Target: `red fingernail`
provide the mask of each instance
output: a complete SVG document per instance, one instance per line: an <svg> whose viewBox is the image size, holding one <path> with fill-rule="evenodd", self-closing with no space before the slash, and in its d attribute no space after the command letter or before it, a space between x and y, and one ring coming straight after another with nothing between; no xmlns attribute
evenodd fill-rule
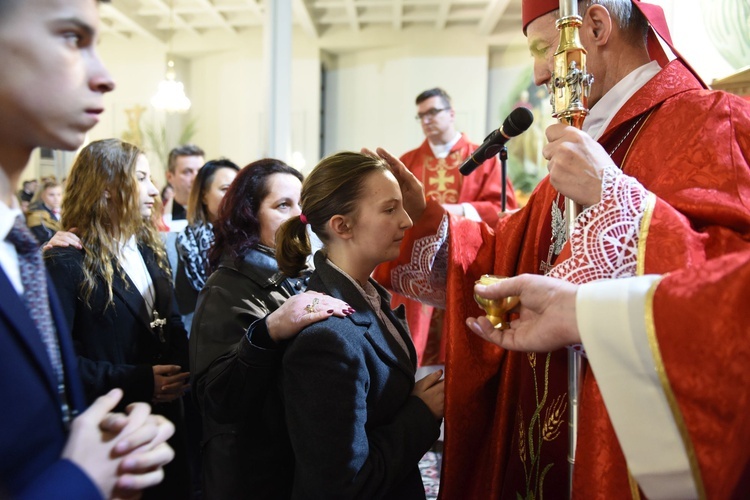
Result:
<svg viewBox="0 0 750 500"><path fill-rule="evenodd" d="M332 309L331 309L326 312L330 314L331 314L335 311Z"/></svg>

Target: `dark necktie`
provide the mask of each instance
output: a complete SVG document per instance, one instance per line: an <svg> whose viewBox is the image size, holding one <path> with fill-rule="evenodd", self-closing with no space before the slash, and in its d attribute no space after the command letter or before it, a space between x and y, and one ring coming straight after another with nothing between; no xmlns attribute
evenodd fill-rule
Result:
<svg viewBox="0 0 750 500"><path fill-rule="evenodd" d="M71 414L66 395L64 369L62 362L58 340L50 309L47 285L47 280L41 252L37 241L26 225L23 217L19 215L16 219L13 226L5 240L14 245L18 256L20 275L24 289L23 300L45 346L56 377L58 394L62 411L64 423L68 424L71 418Z"/></svg>

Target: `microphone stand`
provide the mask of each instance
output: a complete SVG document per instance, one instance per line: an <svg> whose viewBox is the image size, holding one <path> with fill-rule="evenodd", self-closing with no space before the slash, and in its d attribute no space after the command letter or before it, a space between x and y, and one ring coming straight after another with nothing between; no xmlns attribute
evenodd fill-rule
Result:
<svg viewBox="0 0 750 500"><path fill-rule="evenodd" d="M506 208L507 192L506 194L507 176L507 162L508 156L507 147L503 146L499 152L499 156L501 164L501 179L502 183L501 190L501 212L505 212Z"/></svg>

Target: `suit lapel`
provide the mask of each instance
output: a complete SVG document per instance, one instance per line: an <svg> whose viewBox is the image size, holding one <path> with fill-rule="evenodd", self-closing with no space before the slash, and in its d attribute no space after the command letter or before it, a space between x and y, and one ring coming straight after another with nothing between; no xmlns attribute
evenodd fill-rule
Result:
<svg viewBox="0 0 750 500"><path fill-rule="evenodd" d="M385 313L390 319L396 327L408 349L408 361L414 371L416 369L416 364L417 356L415 348L409 332L408 324L407 324L404 304L400 304L395 310L388 307L383 308ZM388 304L391 302L384 299L384 304Z"/></svg>
<svg viewBox="0 0 750 500"><path fill-rule="evenodd" d="M382 308L386 314L395 324L410 351L408 355L394 338L388 330L386 325L382 325L377 315L359 290L344 276L328 264L319 252L315 257L315 263L316 271L331 296L347 301L356 310L347 318L364 331L365 336L382 358L403 371L412 381L414 377L415 364L412 360L416 356L413 346L403 322L395 316L388 306ZM382 296L383 288L376 284L376 288Z"/></svg>
<svg viewBox="0 0 750 500"><path fill-rule="evenodd" d="M35 364L42 374L53 397L57 398L56 381L51 362L42 338L27 309L25 304L7 277L4 271L0 270L0 295L3 299L0 303L0 312L14 328L10 328L10 333L17 336L22 343L27 347ZM66 330L65 323L56 322L55 328ZM53 286L48 280L48 287ZM55 320L60 319L55 316Z"/></svg>
<svg viewBox="0 0 750 500"><path fill-rule="evenodd" d="M113 279L113 293L121 299L128 309L148 331L151 331L150 323L151 321L148 314L145 301L128 275L124 272L124 277L120 276L119 272L115 271Z"/></svg>
<svg viewBox="0 0 750 500"><path fill-rule="evenodd" d="M364 330L364 335L383 360L403 371L408 377L413 379L414 375L414 370L412 362L408 358L406 353L390 333L385 326L381 326L380 321L368 305L357 304L350 304L357 310L347 318L360 328L360 330ZM351 297L346 298L351 301Z"/></svg>
<svg viewBox="0 0 750 500"><path fill-rule="evenodd" d="M155 308L159 313L160 317L164 318L170 309L171 289L170 291L171 284L168 278L158 265L155 255L151 249L144 245L139 245L138 247L144 260L147 269L151 278L155 292Z"/></svg>
<svg viewBox="0 0 750 500"><path fill-rule="evenodd" d="M48 275L47 279L48 283L50 310L58 333L58 343L63 364L65 376L65 381L67 389L68 401L75 416L86 408L85 397L78 370L77 364L77 360L69 329L52 281Z"/></svg>

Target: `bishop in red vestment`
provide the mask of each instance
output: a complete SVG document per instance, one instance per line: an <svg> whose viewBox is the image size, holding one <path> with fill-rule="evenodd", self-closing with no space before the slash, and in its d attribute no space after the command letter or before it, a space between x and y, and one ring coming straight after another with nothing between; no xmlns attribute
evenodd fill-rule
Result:
<svg viewBox="0 0 750 500"><path fill-rule="evenodd" d="M714 258L745 249L750 238L750 105L726 93L708 91L679 58L660 67L649 59L645 45L623 29L603 5L593 5L584 12L580 39L589 52L589 71L594 74L588 134L559 124L549 128L545 156L550 159L550 176L543 180L524 209L492 226L450 216L437 204L428 200L426 210L415 209L416 223L402 247L401 258L390 265L390 287L434 304L446 304L447 342L445 449L441 489L442 498L568 498L567 431L567 367L565 350L534 354L504 351L471 334L464 324L466 318L483 314L473 300L473 283L484 273L512 276L523 273L549 274L577 283L701 266ZM593 373L585 372L579 412L579 433L573 489L575 498L630 498L640 494L638 483L630 474ZM549 82L551 57L557 42L553 1L540 11L536 2L523 2L537 84ZM560 239L561 198L568 196L586 207L569 242ZM698 493L703 491L700 458L692 465ZM414 198L407 189L404 202L410 206Z"/></svg>
<svg viewBox="0 0 750 500"><path fill-rule="evenodd" d="M582 343L631 474L648 498L744 498L750 489L750 432L747 423L750 399L743 396L750 379L743 360L750 354L750 338L745 332L750 321L750 309L744 306L750 293L750 251L727 253L698 267L689 266L666 275L646 275L624 279L602 280L577 286L549 277L522 275L476 291L487 299L520 296L520 314L509 329L499 332L485 319L467 318L467 323L477 334L496 345L513 351L542 352ZM603 226L589 228L593 236Z"/></svg>

